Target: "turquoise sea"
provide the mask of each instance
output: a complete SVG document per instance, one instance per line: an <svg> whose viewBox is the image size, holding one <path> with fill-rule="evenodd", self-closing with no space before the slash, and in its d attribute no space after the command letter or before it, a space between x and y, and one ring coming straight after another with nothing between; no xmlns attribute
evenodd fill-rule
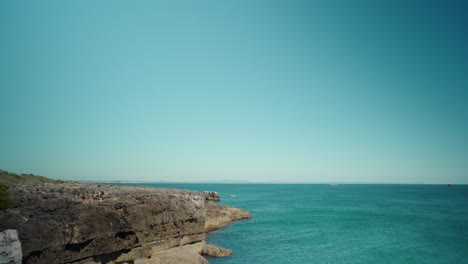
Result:
<svg viewBox="0 0 468 264"><path fill-rule="evenodd" d="M443 185L365 185L349 184L334 186L321 184L154 184L155 187L170 187L188 189L197 191L210 190L219 192L222 199L221 203L246 209L252 213L253 219L238 222L228 227L209 234L208 242L234 250L234 255L226 258L209 258L211 264L303 263L468 263L468 185L454 185L450 187Z"/></svg>

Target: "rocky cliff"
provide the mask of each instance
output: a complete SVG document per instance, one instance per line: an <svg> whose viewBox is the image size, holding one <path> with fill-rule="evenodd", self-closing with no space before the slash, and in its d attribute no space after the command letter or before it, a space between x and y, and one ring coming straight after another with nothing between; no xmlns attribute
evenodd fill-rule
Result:
<svg viewBox="0 0 468 264"><path fill-rule="evenodd" d="M198 254L209 254L218 250L227 253L222 249L203 244L205 236L206 215L205 194L185 190L167 189L158 189L146 187L132 187L101 185L73 184L42 184L40 185L19 185L10 187L9 191L13 199L15 209L0 214L0 230L13 229L17 230L23 251L23 263L70 263L74 262L93 263L172 263L168 260L161 262L161 257L179 247L192 244ZM202 262L186 262L190 263L204 263Z"/></svg>

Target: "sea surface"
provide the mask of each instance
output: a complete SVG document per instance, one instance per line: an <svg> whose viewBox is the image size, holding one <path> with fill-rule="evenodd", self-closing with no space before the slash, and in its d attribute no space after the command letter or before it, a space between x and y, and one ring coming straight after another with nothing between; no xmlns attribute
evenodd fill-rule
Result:
<svg viewBox="0 0 468 264"><path fill-rule="evenodd" d="M222 258L208 258L211 264L300 263L457 263L468 263L468 185L462 185L374 185L348 184L335 186L320 184L150 184L155 187L181 188L197 191L211 190L219 192L222 199L221 203L242 208L252 213L252 219L240 221L232 225L209 234L207 242L234 250L233 256Z"/></svg>

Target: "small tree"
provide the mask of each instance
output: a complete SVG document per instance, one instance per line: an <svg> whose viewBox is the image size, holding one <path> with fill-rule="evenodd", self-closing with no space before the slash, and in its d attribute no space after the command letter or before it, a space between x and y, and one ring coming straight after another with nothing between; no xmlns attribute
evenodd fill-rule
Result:
<svg viewBox="0 0 468 264"><path fill-rule="evenodd" d="M13 208L13 203L10 194L9 194L7 186L1 183L0 184L0 211L3 211L9 208Z"/></svg>

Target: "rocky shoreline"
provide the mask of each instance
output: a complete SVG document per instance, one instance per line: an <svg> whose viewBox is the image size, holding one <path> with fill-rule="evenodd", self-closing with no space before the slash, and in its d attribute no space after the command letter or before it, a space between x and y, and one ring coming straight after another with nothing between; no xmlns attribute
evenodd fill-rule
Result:
<svg viewBox="0 0 468 264"><path fill-rule="evenodd" d="M13 199L14 209L8 209L0 215L0 231L9 230L16 230L21 243L23 263L117 263L194 263L209 263L201 256L226 256L232 254L232 251L205 243L206 232L223 227L237 220L250 218L250 214L240 209L213 203L219 199L219 195L214 192L199 193L186 190L70 183L54 184L47 183L35 185L12 185L8 190Z"/></svg>
<svg viewBox="0 0 468 264"><path fill-rule="evenodd" d="M251 219L251 214L239 208L231 207L224 205L220 205L212 203L208 203L206 207L206 213L205 232L213 231L224 227L229 225L236 221L246 219Z"/></svg>

